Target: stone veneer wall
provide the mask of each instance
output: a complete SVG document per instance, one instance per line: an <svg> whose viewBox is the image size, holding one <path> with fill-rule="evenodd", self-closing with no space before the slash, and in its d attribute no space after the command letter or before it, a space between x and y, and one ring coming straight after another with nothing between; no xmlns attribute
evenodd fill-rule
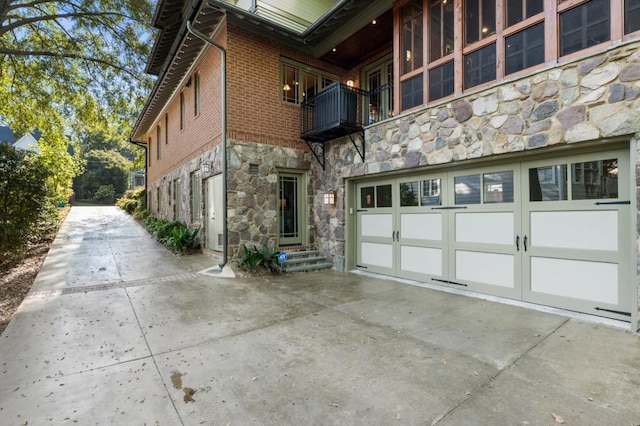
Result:
<svg viewBox="0 0 640 426"><path fill-rule="evenodd" d="M315 206L310 198L312 177L312 153L303 150L237 140L228 140L228 175L227 183L228 205L228 256L233 259L241 256L243 244L250 243L271 246L277 243L278 223L278 170L307 170L307 187L304 192L307 196L308 211L306 212L309 223ZM250 164L258 165L258 173L250 174ZM313 235L310 231L308 244L314 244Z"/></svg>
<svg viewBox="0 0 640 426"><path fill-rule="evenodd" d="M480 91L396 117L368 128L365 133L366 149L365 163L361 161L348 140L333 141L327 155L327 170L322 177L323 184L337 188L341 204L344 196L344 179L354 177L493 156L505 153L521 152L559 144L570 144L628 135L631 140L640 130L640 42L616 46L592 56L535 72ZM343 214L329 225L319 229L318 236L322 248L328 250L335 248L336 268L343 264L345 255L344 238L345 220ZM636 167L637 188L640 188L640 163ZM338 241L332 247L327 241ZM640 237L640 219L637 219L638 227Z"/></svg>

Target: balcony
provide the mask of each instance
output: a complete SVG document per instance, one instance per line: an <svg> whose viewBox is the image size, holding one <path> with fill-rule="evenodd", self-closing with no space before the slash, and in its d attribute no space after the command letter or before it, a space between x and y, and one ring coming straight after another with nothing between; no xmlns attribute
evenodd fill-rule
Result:
<svg viewBox="0 0 640 426"><path fill-rule="evenodd" d="M374 91L366 91L336 82L328 86L318 93L318 95L302 103L302 131L301 138L306 141L321 166L325 169L324 143L341 137L348 136L364 162L364 126L389 117L392 110L392 85L388 84ZM353 133L362 133L361 144L360 147L353 137Z"/></svg>

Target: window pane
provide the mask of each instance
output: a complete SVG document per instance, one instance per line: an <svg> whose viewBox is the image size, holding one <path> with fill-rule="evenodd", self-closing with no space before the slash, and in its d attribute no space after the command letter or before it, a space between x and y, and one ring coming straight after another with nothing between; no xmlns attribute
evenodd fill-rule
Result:
<svg viewBox="0 0 640 426"><path fill-rule="evenodd" d="M506 6L507 10L506 13L507 27L518 23L543 11L543 0L506 0Z"/></svg>
<svg viewBox="0 0 640 426"><path fill-rule="evenodd" d="M480 174L476 175L459 176L454 178L455 204L481 204Z"/></svg>
<svg viewBox="0 0 640 426"><path fill-rule="evenodd" d="M510 74L521 70L544 62L544 24L542 22L506 38L505 41L505 73Z"/></svg>
<svg viewBox="0 0 640 426"><path fill-rule="evenodd" d="M361 188L360 201L360 207L365 208L372 208L375 206L374 187L374 186Z"/></svg>
<svg viewBox="0 0 640 426"><path fill-rule="evenodd" d="M484 199L484 203L509 203L513 202L514 196L513 171L505 171L503 172L488 173L483 175Z"/></svg>
<svg viewBox="0 0 640 426"><path fill-rule="evenodd" d="M413 182L406 182L400 183L400 205L404 207L409 206L418 206L419 184L418 180Z"/></svg>
<svg viewBox="0 0 640 426"><path fill-rule="evenodd" d="M376 186L376 207L392 207L392 188L391 184L387 184L389 185L384 185Z"/></svg>
<svg viewBox="0 0 640 426"><path fill-rule="evenodd" d="M430 0L430 7L430 61L436 60L453 52L454 40L454 27L453 0Z"/></svg>
<svg viewBox="0 0 640 426"><path fill-rule="evenodd" d="M577 163L572 164L572 200L596 199L618 198L618 164L615 158L610 160L602 160L589 162Z"/></svg>
<svg viewBox="0 0 640 426"><path fill-rule="evenodd" d="M441 179L429 179L421 182L422 195L420 201L422 206L437 205L441 205Z"/></svg>
<svg viewBox="0 0 640 426"><path fill-rule="evenodd" d="M534 168L529 169L529 181L530 201L554 201L567 200L567 165L557 165Z"/></svg>
<svg viewBox="0 0 640 426"><path fill-rule="evenodd" d="M430 70L429 71L429 100L432 101L451 95L454 90L454 62L452 61Z"/></svg>
<svg viewBox="0 0 640 426"><path fill-rule="evenodd" d="M318 93L317 88L318 76L315 74L306 72L304 75L304 80L305 84L303 94L303 99L305 100L313 98Z"/></svg>
<svg viewBox="0 0 640 426"><path fill-rule="evenodd" d="M640 0L625 0L625 34L626 34L640 30Z"/></svg>
<svg viewBox="0 0 640 426"><path fill-rule="evenodd" d="M417 0L412 3L404 7L401 12L402 18L402 30L403 74L422 67L422 39L423 35L422 30L422 0Z"/></svg>
<svg viewBox="0 0 640 426"><path fill-rule="evenodd" d="M495 33L495 13L496 9L495 0L464 0L464 11L465 21L464 25L465 33L465 41L467 45L475 42Z"/></svg>
<svg viewBox="0 0 640 426"><path fill-rule="evenodd" d="M490 81L495 80L496 76L496 47L494 43L483 48L477 50L465 56L464 83L464 88L466 89Z"/></svg>
<svg viewBox="0 0 640 426"><path fill-rule="evenodd" d="M402 109L404 110L423 104L423 78L422 74L421 74L410 79L406 80L401 83L402 99Z"/></svg>
<svg viewBox="0 0 640 426"><path fill-rule="evenodd" d="M560 15L560 55L566 55L606 41L610 39L610 13L609 0L591 0Z"/></svg>
<svg viewBox="0 0 640 426"><path fill-rule="evenodd" d="M283 82L282 86L283 94L283 101L293 103L298 103L298 94L299 74L299 70L294 66L284 64L283 67Z"/></svg>

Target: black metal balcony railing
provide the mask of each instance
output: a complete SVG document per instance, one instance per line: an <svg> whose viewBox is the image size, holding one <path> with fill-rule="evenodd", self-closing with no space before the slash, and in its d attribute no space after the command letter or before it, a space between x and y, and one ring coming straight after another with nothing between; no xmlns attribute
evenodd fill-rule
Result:
<svg viewBox="0 0 640 426"><path fill-rule="evenodd" d="M306 141L318 161L324 169L325 163L324 143L331 140L348 135L363 161L365 157L363 137L358 144L351 134L363 131L363 126L383 120L391 116L393 109L392 83L383 86L373 91L366 91L338 83L333 83L319 92L317 96L306 101L301 104L302 113L301 138Z"/></svg>
<svg viewBox="0 0 640 426"><path fill-rule="evenodd" d="M391 116L393 109L392 83L387 84L372 91L366 91L339 83L333 83L325 88L316 96L302 103L302 138L307 141L322 142L341 137L354 132L361 131L363 127L385 119Z"/></svg>

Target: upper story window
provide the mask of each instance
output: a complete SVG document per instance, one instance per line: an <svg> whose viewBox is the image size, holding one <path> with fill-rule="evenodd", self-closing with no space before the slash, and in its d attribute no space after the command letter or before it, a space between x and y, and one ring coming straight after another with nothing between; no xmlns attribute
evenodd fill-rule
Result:
<svg viewBox="0 0 640 426"><path fill-rule="evenodd" d="M506 0L505 4L506 6L505 20L507 28L543 12L543 0Z"/></svg>
<svg viewBox="0 0 640 426"><path fill-rule="evenodd" d="M422 22L423 18L422 11L422 1L418 0L411 3L403 8L401 13L402 25L402 73L405 74L418 69L422 67L423 63L423 29Z"/></svg>
<svg viewBox="0 0 640 426"><path fill-rule="evenodd" d="M156 128L156 152L157 160L160 160L161 156L161 128L159 124Z"/></svg>
<svg viewBox="0 0 640 426"><path fill-rule="evenodd" d="M282 100L288 103L299 104L317 95L320 90L332 83L339 80L336 76L290 61L282 59L281 66Z"/></svg>
<svg viewBox="0 0 640 426"><path fill-rule="evenodd" d="M564 59L569 55L607 43L640 36L640 0L446 0L415 0L403 2L396 10L396 36L398 61L395 70L400 73L397 97L401 102L399 109L405 110L457 94L512 76L517 73ZM422 33L427 39L422 47ZM421 63L424 56L426 63Z"/></svg>
<svg viewBox="0 0 640 426"><path fill-rule="evenodd" d="M168 130L169 126L169 118L168 113L165 113L165 144L168 144L169 142L169 134Z"/></svg>
<svg viewBox="0 0 640 426"><path fill-rule="evenodd" d="M590 0L560 14L559 24L560 22L560 56L567 55L606 41L610 39L611 24L610 23L610 11L609 0Z"/></svg>
<svg viewBox="0 0 640 426"><path fill-rule="evenodd" d="M625 24L624 33L627 34L640 30L640 0L625 0L624 5Z"/></svg>
<svg viewBox="0 0 640 426"><path fill-rule="evenodd" d="M194 89L194 115L199 115L201 111L201 102L200 79L200 74L201 73L197 72L194 75L194 83L193 81Z"/></svg>
<svg viewBox="0 0 640 426"><path fill-rule="evenodd" d="M465 44L469 45L496 33L496 0L464 0L464 22Z"/></svg>
<svg viewBox="0 0 640 426"><path fill-rule="evenodd" d="M393 100L391 83L393 83L393 62L392 58L388 58L380 62L374 64L364 70L362 79L363 85L363 89L369 91L369 106L368 110L363 111L364 117L363 123L370 124L386 119L391 116L393 109Z"/></svg>
<svg viewBox="0 0 640 426"><path fill-rule="evenodd" d="M180 128L181 130L185 128L185 97L183 92L181 92L180 95Z"/></svg>
<svg viewBox="0 0 640 426"><path fill-rule="evenodd" d="M401 59L402 66L401 85L400 89L401 93L401 108L404 110L423 104L423 76L422 72L423 62L423 13L422 0L415 0L401 9Z"/></svg>

